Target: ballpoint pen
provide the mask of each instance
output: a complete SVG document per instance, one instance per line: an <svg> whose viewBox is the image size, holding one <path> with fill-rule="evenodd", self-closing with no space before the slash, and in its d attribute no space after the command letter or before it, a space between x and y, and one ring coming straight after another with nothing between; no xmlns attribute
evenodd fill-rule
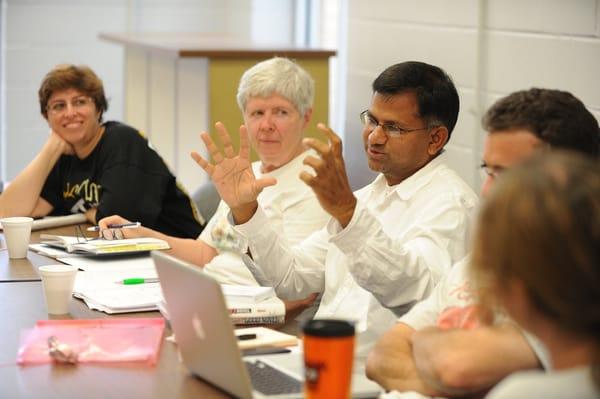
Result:
<svg viewBox="0 0 600 399"><path fill-rule="evenodd" d="M256 334L239 334L241 335L236 335L238 341L239 340L243 341L246 340L250 340L258 338Z"/></svg>
<svg viewBox="0 0 600 399"><path fill-rule="evenodd" d="M158 283L160 279L156 278L127 278L116 282L116 283L127 285L141 284L152 283Z"/></svg>
<svg viewBox="0 0 600 399"><path fill-rule="evenodd" d="M141 222L130 222L132 223L116 224L111 224L107 226L110 229L125 229L136 228L141 226ZM96 232L100 231L100 227L98 226L87 227L87 231L91 231Z"/></svg>

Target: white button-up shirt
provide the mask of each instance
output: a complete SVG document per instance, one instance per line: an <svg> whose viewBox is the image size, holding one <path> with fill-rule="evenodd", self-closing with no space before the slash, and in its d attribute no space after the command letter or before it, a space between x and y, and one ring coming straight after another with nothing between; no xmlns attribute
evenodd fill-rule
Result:
<svg viewBox="0 0 600 399"><path fill-rule="evenodd" d="M383 175L379 175L374 182L355 193L358 200L352 219L344 229L333 217L324 229L318 231L293 248L269 225L267 217L260 208L247 223L235 226L236 230L246 237L254 261L276 289L278 295L284 299L296 299L304 297L313 292L323 292L316 318L341 318L354 320L359 334L358 354L366 353L379 336L396 322L397 317L428 294L453 263L465 255L472 211L477 203L477 196L461 178L444 163L445 154L441 154L406 180L394 186L389 186Z"/></svg>
<svg viewBox="0 0 600 399"><path fill-rule="evenodd" d="M310 168L302 163L307 155L316 155L315 150L307 150L279 168L267 173L261 171L262 162L256 161L251 165L256 178L273 177L277 179L277 185L267 187L260 193L257 200L269 221L270 226L293 245L297 244L306 239L309 235L325 226L330 217L321 207L315 194L310 187L302 183L298 177L301 172ZM257 285L256 280L246 267L240 257L239 246L239 238L228 222L229 208L225 202L221 201L217 211L198 238L217 250L218 254L208 263L204 266L204 270L221 283L247 285Z"/></svg>

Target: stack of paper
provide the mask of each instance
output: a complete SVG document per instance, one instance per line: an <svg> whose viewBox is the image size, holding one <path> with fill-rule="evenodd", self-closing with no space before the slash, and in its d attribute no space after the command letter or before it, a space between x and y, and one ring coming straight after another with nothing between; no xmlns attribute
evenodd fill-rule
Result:
<svg viewBox="0 0 600 399"><path fill-rule="evenodd" d="M250 286L235 285L221 284L223 295L230 301L237 303L256 303L276 296L273 287Z"/></svg>
<svg viewBox="0 0 600 399"><path fill-rule="evenodd" d="M64 251L62 256L58 256L57 260L77 267L83 271L78 272L74 288L74 296L83 300L90 309L98 310L109 314L158 310L159 303L164 300L159 282L147 282L139 284L123 284L123 280L132 278L149 279L156 279L157 275L153 261L150 256L143 256L116 258L103 258L83 256L64 256ZM272 287L228 285L221 285L233 323L237 325L280 324L285 321L285 304L276 296Z"/></svg>
<svg viewBox="0 0 600 399"><path fill-rule="evenodd" d="M285 322L285 303L275 296L262 301L254 303L242 303L233 301L226 297L225 298L232 322L237 325L281 324Z"/></svg>
<svg viewBox="0 0 600 399"><path fill-rule="evenodd" d="M149 279L158 277L153 265L149 268L142 268L138 267L133 269L92 271L78 272L75 284L73 295L84 300L90 309L98 310L110 314L156 310L159 302L163 300L162 292L158 283L147 283L128 285L122 283L124 279L135 278Z"/></svg>
<svg viewBox="0 0 600 399"><path fill-rule="evenodd" d="M230 315L234 324L239 325L270 324L282 324L285 320L285 305L280 299L276 297L273 287L250 286L228 285L221 285L222 289Z"/></svg>
<svg viewBox="0 0 600 399"><path fill-rule="evenodd" d="M78 267L79 270L88 271L104 272L106 273L123 271L131 275L131 277L136 277L135 275L138 270L142 272L149 270L151 270L155 273L154 264L151 257L146 255L142 256L135 256L112 258L105 258L78 256L70 256L60 256L56 258L60 262Z"/></svg>

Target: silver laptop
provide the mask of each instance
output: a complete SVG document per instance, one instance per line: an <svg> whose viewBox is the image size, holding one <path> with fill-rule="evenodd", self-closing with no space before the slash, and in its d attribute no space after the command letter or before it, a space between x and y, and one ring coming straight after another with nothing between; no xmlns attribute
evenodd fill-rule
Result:
<svg viewBox="0 0 600 399"><path fill-rule="evenodd" d="M187 368L196 376L237 397L244 398L303 398L303 364L301 354L297 353L242 357L219 283L197 267L158 251L153 251L152 255L166 302L172 328L175 333L183 360ZM366 378L363 367L355 364L353 373L352 396L359 398L376 398L382 390L379 386Z"/></svg>

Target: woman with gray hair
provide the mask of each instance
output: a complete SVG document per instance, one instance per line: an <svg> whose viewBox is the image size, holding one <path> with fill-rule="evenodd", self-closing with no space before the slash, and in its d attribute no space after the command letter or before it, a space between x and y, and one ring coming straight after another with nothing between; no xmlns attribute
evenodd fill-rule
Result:
<svg viewBox="0 0 600 399"><path fill-rule="evenodd" d="M302 145L303 134L311 119L314 94L314 81L304 69L289 59L277 57L256 64L246 71L241 78L236 98L244 119L244 124L240 129L247 130L251 147L257 152L259 159L251 165L256 177L277 179L278 184L264 189L257 199L265 210L270 221L291 244L298 243L315 231L323 227L329 218L320 206L312 189L299 180L299 173L307 168L302 163L308 152ZM239 254L244 244L226 220L229 209L222 200L215 214L197 240L182 239L166 236L145 227L123 230L125 238L144 236L158 237L168 241L172 248L173 255L202 267L222 283L256 285L256 281L244 264ZM108 225L126 223L125 219L118 216L112 216L99 221L105 234L112 235ZM223 123L217 122L217 130L224 130Z"/></svg>

